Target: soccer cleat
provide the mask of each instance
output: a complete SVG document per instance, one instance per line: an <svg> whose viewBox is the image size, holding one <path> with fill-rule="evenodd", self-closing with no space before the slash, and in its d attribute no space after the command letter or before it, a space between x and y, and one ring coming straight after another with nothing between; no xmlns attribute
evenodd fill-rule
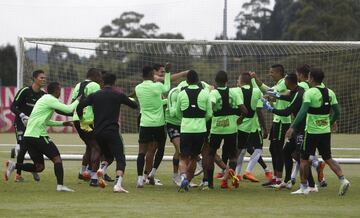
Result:
<svg viewBox="0 0 360 218"><path fill-rule="evenodd" d="M187 192L189 191L189 181L187 179L183 179L179 188L178 191L179 193L182 189L183 190Z"/></svg>
<svg viewBox="0 0 360 218"><path fill-rule="evenodd" d="M103 170L102 169L98 169L96 173L98 177L103 177Z"/></svg>
<svg viewBox="0 0 360 218"><path fill-rule="evenodd" d="M154 177L148 177L147 182L146 180L146 184L153 185L155 185L155 181Z"/></svg>
<svg viewBox="0 0 360 218"><path fill-rule="evenodd" d="M91 179L89 185L92 187L98 187L98 180L96 179Z"/></svg>
<svg viewBox="0 0 360 218"><path fill-rule="evenodd" d="M113 189L113 192L118 193L130 193L122 187L118 185L115 185Z"/></svg>
<svg viewBox="0 0 360 218"><path fill-rule="evenodd" d="M240 181L239 177L241 178L241 176L237 176L236 175L235 171L233 169L229 169L229 177L231 178L232 184L233 187L238 188L239 186L239 181Z"/></svg>
<svg viewBox="0 0 360 218"><path fill-rule="evenodd" d="M139 176L138 178L136 187L139 188L143 188L144 186L144 180L142 176Z"/></svg>
<svg viewBox="0 0 360 218"><path fill-rule="evenodd" d="M294 185L295 185L296 181L296 179L295 178L291 178L291 184Z"/></svg>
<svg viewBox="0 0 360 218"><path fill-rule="evenodd" d="M222 179L224 177L224 173L222 172L220 172L216 174L215 177L217 179Z"/></svg>
<svg viewBox="0 0 360 218"><path fill-rule="evenodd" d="M301 188L296 191L290 193L293 195L305 195L309 194L309 188L303 189Z"/></svg>
<svg viewBox="0 0 360 218"><path fill-rule="evenodd" d="M15 179L14 181L17 182L24 182L24 179L21 174L16 174Z"/></svg>
<svg viewBox="0 0 360 218"><path fill-rule="evenodd" d="M104 174L103 178L104 178L105 181L109 182L113 182L116 180L112 179L109 175L108 177L108 174Z"/></svg>
<svg viewBox="0 0 360 218"><path fill-rule="evenodd" d="M38 173L34 172L32 172L33 179L37 182L39 182L40 181L40 177Z"/></svg>
<svg viewBox="0 0 360 218"><path fill-rule="evenodd" d="M324 179L319 183L320 187L327 187L328 184L327 183L325 179Z"/></svg>
<svg viewBox="0 0 360 218"><path fill-rule="evenodd" d="M227 180L222 180L220 184L221 189L228 189L229 188Z"/></svg>
<svg viewBox="0 0 360 218"><path fill-rule="evenodd" d="M73 192L75 191L63 185L57 185L57 189L55 189L59 192Z"/></svg>
<svg viewBox="0 0 360 218"><path fill-rule="evenodd" d="M261 185L264 187L268 187L266 188L273 186L271 185L275 185L276 184L276 180L275 179L271 179L273 180L266 182Z"/></svg>
<svg viewBox="0 0 360 218"><path fill-rule="evenodd" d="M348 190L350 186L350 182L346 179L343 179L345 180L341 182L339 189L339 196L341 196L345 195Z"/></svg>
<svg viewBox="0 0 360 218"><path fill-rule="evenodd" d="M85 181L89 181L91 178L90 172L88 171L84 171L82 174L83 180Z"/></svg>
<svg viewBox="0 0 360 218"><path fill-rule="evenodd" d="M324 169L326 165L325 162L321 161L320 160L317 168L318 178L318 182L319 182L323 181L324 177Z"/></svg>
<svg viewBox="0 0 360 218"><path fill-rule="evenodd" d="M199 175L203 172L202 161L203 160L199 160L198 162L197 160L196 169L194 173L194 176L198 176Z"/></svg>
<svg viewBox="0 0 360 218"><path fill-rule="evenodd" d="M4 173L4 177L5 181L8 181L12 173L15 169L16 164L10 160L7 160L5 163L5 167L6 171Z"/></svg>
<svg viewBox="0 0 360 218"><path fill-rule="evenodd" d="M279 188L282 182L283 181L274 181L276 182L271 185L267 187L271 188Z"/></svg>
<svg viewBox="0 0 360 218"><path fill-rule="evenodd" d="M318 192L318 188L316 184L315 185L314 187L309 187L309 192Z"/></svg>
<svg viewBox="0 0 360 218"><path fill-rule="evenodd" d="M251 181L252 182L259 182L259 180L255 178L253 174L250 172L245 172L243 176L243 178Z"/></svg>
<svg viewBox="0 0 360 218"><path fill-rule="evenodd" d="M268 181L271 181L273 176L272 172L271 171L267 171L266 173L265 171L265 176Z"/></svg>

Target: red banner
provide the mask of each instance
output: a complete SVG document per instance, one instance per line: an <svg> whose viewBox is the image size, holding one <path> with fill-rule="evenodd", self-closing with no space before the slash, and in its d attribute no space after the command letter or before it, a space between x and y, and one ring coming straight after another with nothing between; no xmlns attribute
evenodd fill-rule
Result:
<svg viewBox="0 0 360 218"><path fill-rule="evenodd" d="M0 132L14 132L13 122L14 122L15 115L11 112L10 108L17 91L16 87L0 87L0 95L1 99L0 104ZM62 87L61 92L60 101L66 104L71 104L71 97L72 87ZM60 133L60 132L65 133L75 132L76 130L72 127L49 127L49 132L53 132ZM72 120L72 117L68 117L54 113L52 119L62 121Z"/></svg>

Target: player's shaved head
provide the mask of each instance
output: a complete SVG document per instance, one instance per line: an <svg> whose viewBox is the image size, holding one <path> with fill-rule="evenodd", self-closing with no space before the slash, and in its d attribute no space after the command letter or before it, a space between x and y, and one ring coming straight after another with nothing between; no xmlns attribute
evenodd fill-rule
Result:
<svg viewBox="0 0 360 218"><path fill-rule="evenodd" d="M323 71L320 69L315 68L311 70L309 74L309 80L312 80L318 84L321 84L322 83L325 76Z"/></svg>
<svg viewBox="0 0 360 218"><path fill-rule="evenodd" d="M99 69L95 68L90 68L87 73L87 78L91 79L94 78L99 77L97 76L101 75L101 71Z"/></svg>
<svg viewBox="0 0 360 218"><path fill-rule="evenodd" d="M116 75L112 73L106 73L103 75L103 79L104 85L111 85L109 86L115 85L116 77Z"/></svg>
<svg viewBox="0 0 360 218"><path fill-rule="evenodd" d="M241 74L239 80L240 78L240 83L244 85L245 84L246 84L250 85L251 83L251 79L252 79L250 74L247 72L245 73L243 73Z"/></svg>
<svg viewBox="0 0 360 218"><path fill-rule="evenodd" d="M215 82L219 85L225 85L228 81L228 77L226 72L224 71L218 71L215 77Z"/></svg>
<svg viewBox="0 0 360 218"><path fill-rule="evenodd" d="M289 74L287 74L285 78L285 80L292 84L297 84L298 80L297 79L297 75L293 73Z"/></svg>
<svg viewBox="0 0 360 218"><path fill-rule="evenodd" d="M152 81L154 73L154 68L149 66L144 66L142 70L142 74L144 79L151 79Z"/></svg>
<svg viewBox="0 0 360 218"><path fill-rule="evenodd" d="M310 66L307 64L305 64L301 66L296 69L296 72L299 74L303 75L304 78L307 78L310 71Z"/></svg>
<svg viewBox="0 0 360 218"><path fill-rule="evenodd" d="M283 78L285 75L285 70L283 66L284 65L279 64L275 64L271 66L271 68L278 72Z"/></svg>
<svg viewBox="0 0 360 218"><path fill-rule="evenodd" d="M197 72L194 70L190 70L189 72L188 70L187 77L187 82L190 86L191 85L199 83L199 78Z"/></svg>

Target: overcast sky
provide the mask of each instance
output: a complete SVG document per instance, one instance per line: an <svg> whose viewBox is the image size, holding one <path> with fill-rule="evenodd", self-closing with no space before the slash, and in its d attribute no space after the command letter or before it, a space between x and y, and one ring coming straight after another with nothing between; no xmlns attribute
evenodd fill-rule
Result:
<svg viewBox="0 0 360 218"><path fill-rule="evenodd" d="M204 39L211 40L216 36L221 34L223 26L223 16L224 0L0 0L0 24L1 28L0 41L0 46L8 43L15 44L17 36L40 37L96 37L100 35L100 30L104 25L109 24L124 11L135 11L145 15L144 22L155 22L160 28L160 32L182 33L186 39ZM228 37L234 37L236 32L236 28L234 20L236 16L241 10L241 4L247 0L228 0Z"/></svg>

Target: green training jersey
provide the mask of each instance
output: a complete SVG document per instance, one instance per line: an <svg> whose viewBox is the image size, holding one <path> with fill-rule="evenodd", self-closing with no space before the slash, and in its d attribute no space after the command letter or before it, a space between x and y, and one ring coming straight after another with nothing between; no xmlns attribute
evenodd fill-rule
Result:
<svg viewBox="0 0 360 218"><path fill-rule="evenodd" d="M209 92L203 89L202 89L199 94L197 98L197 104L200 109L204 111L205 111L205 118L186 118L182 117L182 112L182 111L186 110L189 106L189 99L187 94L185 90L182 90L178 95L176 106L176 116L180 118L181 116L182 118L181 123L181 133L202 133L206 132L206 120L210 119L212 115L212 109L211 104L209 98ZM190 89L196 89L200 88L196 85L191 85L187 87Z"/></svg>
<svg viewBox="0 0 360 218"><path fill-rule="evenodd" d="M287 91L287 88L285 84L285 80L283 78L279 80L276 85L272 87L273 90L281 94ZM286 123L291 123L291 116L283 116L275 115L274 113L273 118L273 122L279 123L277 122ZM290 102L282 100L277 99L274 104L274 108L280 110L287 108Z"/></svg>
<svg viewBox="0 0 360 218"><path fill-rule="evenodd" d="M318 115L307 113L305 131L312 134L318 134L329 133L331 132L330 121L330 114L320 115ZM315 87L308 89L304 94L303 103L310 103L310 107L318 108L321 107L323 98L321 92ZM338 104L338 102L335 93L330 89L328 89L329 97L330 101L330 105L334 105ZM325 88L325 86L324 85L320 85L316 87Z"/></svg>
<svg viewBox="0 0 360 218"><path fill-rule="evenodd" d="M100 90L100 85L97 83L87 79L87 80L84 81L89 81L89 83L85 86L84 91L84 96L82 97L86 97L93 93L98 92L96 91ZM83 115L83 121L89 122L93 121L94 117L93 110L91 106L86 106L88 107L84 108ZM80 85L82 83L78 83L72 92L72 100L75 100L77 97L79 93ZM79 120L79 118L75 110L73 117L74 122L75 121Z"/></svg>
<svg viewBox="0 0 360 218"><path fill-rule="evenodd" d="M309 89L310 88L308 83L304 81L303 81L299 83L298 82L298 86L302 87L305 91Z"/></svg>
<svg viewBox="0 0 360 218"><path fill-rule="evenodd" d="M58 121L50 120L55 110L61 111L65 113L72 113L80 101L76 100L70 105L62 104L57 98L50 94L45 94L37 101L31 113L29 118L24 136L29 137L34 137L38 138L41 136L47 136L48 134L46 130L47 126L63 126L63 121Z"/></svg>
<svg viewBox="0 0 360 218"><path fill-rule="evenodd" d="M186 80L185 80L181 82L180 82L177 87L181 90L183 88L188 86L188 84ZM201 81L201 83L203 86L204 90L209 92L211 91L210 89L210 85L207 83L203 81Z"/></svg>
<svg viewBox="0 0 360 218"><path fill-rule="evenodd" d="M177 117L176 114L176 104L178 95L180 91L180 89L176 87L169 91L167 99L167 106L165 112L165 119L166 123L169 123L175 125L180 126L181 122L181 117Z"/></svg>
<svg viewBox="0 0 360 218"><path fill-rule="evenodd" d="M254 117L250 118L245 117L240 125L238 125L238 130L249 133L256 132L260 127L260 126L258 118L256 111L257 108L262 108L263 104L262 103L261 98L263 95L260 89L256 87L254 87L252 91L251 101L251 109L255 111ZM244 99L242 90L241 88L247 89L251 89L249 85L243 85L245 86L235 88L239 94L240 93L241 98Z"/></svg>
<svg viewBox="0 0 360 218"><path fill-rule="evenodd" d="M215 134L232 134L237 132L237 122L238 116L236 115L227 115L225 116L214 116L212 117L212 121L210 133ZM239 108L239 106L243 104L243 100L240 95L237 88L229 88L229 106L234 109ZM213 112L215 112L221 110L222 106L222 99L220 94L218 90L216 89L215 89L210 92L210 101L213 107L212 106ZM226 88L226 87L218 87L218 89L223 90L227 89Z"/></svg>
<svg viewBox="0 0 360 218"><path fill-rule="evenodd" d="M167 92L170 88L170 73L165 73L165 77L164 84L159 82L155 82L151 80L145 80L139 84L135 87L135 91L138 101L139 101L141 117L140 122L140 126L145 127L157 127L165 125L165 122L163 106L162 94Z"/></svg>

